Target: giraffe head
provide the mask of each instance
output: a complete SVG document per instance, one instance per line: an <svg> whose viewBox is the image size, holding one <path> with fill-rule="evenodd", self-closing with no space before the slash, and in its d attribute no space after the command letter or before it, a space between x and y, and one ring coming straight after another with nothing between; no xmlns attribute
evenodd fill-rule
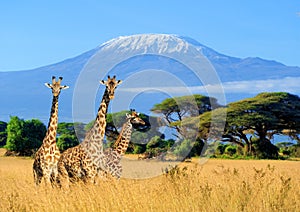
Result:
<svg viewBox="0 0 300 212"><path fill-rule="evenodd" d="M143 119L139 117L139 113L138 113L133 109L131 109L131 114L126 113L126 117L128 121L128 119L130 120L131 124L136 125L145 125L145 123Z"/></svg>
<svg viewBox="0 0 300 212"><path fill-rule="evenodd" d="M61 81L63 78L64 77L59 77L59 79L60 80L56 81L56 77L54 75L52 78L52 84L48 83L45 83L45 84L48 88L52 89L53 96L55 96L55 97L59 95L61 90L69 88L70 87L65 85L63 86L61 85Z"/></svg>
<svg viewBox="0 0 300 212"><path fill-rule="evenodd" d="M120 83L121 85L122 81L120 80L116 80L116 76L113 76L113 78L110 78L110 76L108 76L108 80L107 81L101 80L100 83L106 86L107 91L109 96L109 99L113 99L114 98L114 94L115 90Z"/></svg>

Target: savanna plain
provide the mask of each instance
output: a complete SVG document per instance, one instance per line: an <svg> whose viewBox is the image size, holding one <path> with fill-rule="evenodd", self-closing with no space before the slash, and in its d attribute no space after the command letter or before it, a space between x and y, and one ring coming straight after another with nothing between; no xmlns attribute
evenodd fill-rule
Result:
<svg viewBox="0 0 300 212"><path fill-rule="evenodd" d="M300 211L300 161L248 160L228 160L214 159L204 160L194 159L190 162L181 163L176 165L170 162L140 161L130 158L126 158L122 161L124 169L124 177L119 180L109 179L99 179L96 185L75 184L63 189L48 187L42 183L40 187L35 186L33 181L32 166L33 160L29 158L9 157L0 156L0 211L257 211L296 211Z"/></svg>

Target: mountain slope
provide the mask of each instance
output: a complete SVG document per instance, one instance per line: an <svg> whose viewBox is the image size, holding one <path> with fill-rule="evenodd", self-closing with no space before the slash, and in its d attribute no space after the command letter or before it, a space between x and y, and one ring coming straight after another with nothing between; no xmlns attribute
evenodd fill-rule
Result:
<svg viewBox="0 0 300 212"><path fill-rule="evenodd" d="M73 121L75 108L82 103L75 101L78 89L81 85L83 75L88 74L90 70L95 69L95 76L83 82L87 85L94 84L98 87L95 96L91 86L85 92L93 97L89 109L79 109L82 114L89 114L87 118L79 119L85 121L90 120L94 115L104 88L97 83L107 74L115 75L124 82L116 92L116 97L113 101L111 108L115 110L126 109L133 107L140 111L148 113L151 107L166 97L183 94L180 89L186 87L192 92L205 94L206 83L189 67L175 58L182 57L185 61L198 55L204 55L214 68L224 87L227 102L255 95L255 92L266 91L274 91L278 89L289 91L300 94L298 85L294 85L292 91L284 87L283 80L290 87L300 75L300 67L289 67L275 61L266 60L259 58L247 58L243 59L224 55L190 38L181 36L153 34L138 35L118 37L76 57L54 64L26 71L10 72L0 72L0 91L2 98L0 116L0 120L8 121L10 115L16 115L24 119L38 118L47 123L50 111L51 97L51 91L42 84L51 80L51 76L64 76L63 84L69 85L70 89L62 91L59 103L59 121ZM120 58L125 58L131 55L135 56L119 61ZM204 78L211 73L203 73ZM267 82L265 88L263 82ZM253 85L254 89L248 88Z"/></svg>

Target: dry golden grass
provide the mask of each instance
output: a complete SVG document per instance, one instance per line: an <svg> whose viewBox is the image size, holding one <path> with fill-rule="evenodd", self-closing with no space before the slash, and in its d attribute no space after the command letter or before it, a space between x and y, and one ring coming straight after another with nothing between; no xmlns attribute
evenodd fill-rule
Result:
<svg viewBox="0 0 300 212"><path fill-rule="evenodd" d="M124 174L128 177L119 181L111 180L99 181L98 185L73 185L67 190L48 188L43 184L38 188L33 184L32 167L33 160L24 158L14 158L0 157L0 211L7 211L300 211L300 162L290 161L253 161L209 160L201 166L196 159L189 163L184 163L170 170L168 174L141 180L129 179L131 172L136 169L141 171L134 172L134 177L147 171L147 167L153 169L155 162L123 160Z"/></svg>

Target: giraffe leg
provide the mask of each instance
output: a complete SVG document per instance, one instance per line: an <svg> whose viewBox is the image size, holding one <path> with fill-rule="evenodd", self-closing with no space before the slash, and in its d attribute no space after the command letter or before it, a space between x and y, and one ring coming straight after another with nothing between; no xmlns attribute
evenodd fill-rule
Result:
<svg viewBox="0 0 300 212"><path fill-rule="evenodd" d="M58 166L58 171L56 181L57 184L61 189L63 186L64 183L64 186L69 187L70 182L69 180L69 176L67 171L63 163L59 163Z"/></svg>
<svg viewBox="0 0 300 212"><path fill-rule="evenodd" d="M117 164L116 169L116 173L115 171L114 177L118 179L119 180L121 178L122 174L122 168L121 164Z"/></svg>
<svg viewBox="0 0 300 212"><path fill-rule="evenodd" d="M90 173L89 178L89 182L92 184L96 184L96 178L97 172L93 171L94 172Z"/></svg>
<svg viewBox="0 0 300 212"><path fill-rule="evenodd" d="M33 164L33 174L35 185L38 186L41 182L43 177L43 173L41 167L42 166L39 161L39 159L35 159L34 163Z"/></svg>
<svg viewBox="0 0 300 212"><path fill-rule="evenodd" d="M88 183L95 184L96 182L96 177L98 172L97 171L96 167L92 166L88 166L90 167L87 167L83 170L85 170L85 174L82 179L83 179L84 183Z"/></svg>
<svg viewBox="0 0 300 212"><path fill-rule="evenodd" d="M34 168L33 172L35 185L37 186L41 183L43 175L42 174L40 170L35 170Z"/></svg>
<svg viewBox="0 0 300 212"><path fill-rule="evenodd" d="M58 183L57 177L58 179L58 172L57 167L55 167L52 172L51 175L51 179L50 177L52 187L54 187L58 186L57 181Z"/></svg>
<svg viewBox="0 0 300 212"><path fill-rule="evenodd" d="M51 180L51 171L47 169L45 170L44 171L44 181L46 186L52 185Z"/></svg>

